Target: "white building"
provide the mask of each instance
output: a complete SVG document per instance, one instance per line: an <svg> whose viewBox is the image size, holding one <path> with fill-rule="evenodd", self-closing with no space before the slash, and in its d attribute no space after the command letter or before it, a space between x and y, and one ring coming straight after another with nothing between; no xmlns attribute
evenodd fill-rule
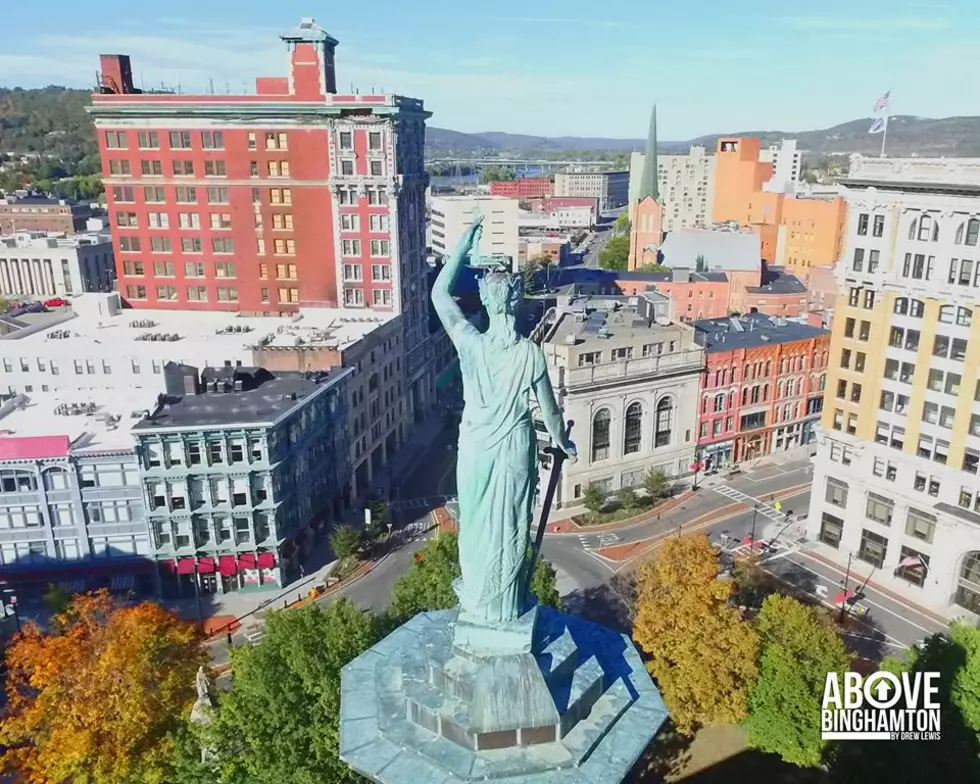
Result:
<svg viewBox="0 0 980 784"><path fill-rule="evenodd" d="M658 155L658 184L660 196L664 209L664 231L671 232L682 228L703 227L710 224L714 185L715 156L707 153L704 147L694 146L687 155ZM644 152L633 152L630 161L629 192L630 204L636 200L639 190L645 156Z"/></svg>
<svg viewBox="0 0 980 784"><path fill-rule="evenodd" d="M554 183L554 197L585 197L598 199L599 210L602 212L626 205L629 192L629 171L589 171L570 170L556 172Z"/></svg>
<svg viewBox="0 0 980 784"><path fill-rule="evenodd" d="M516 260L518 255L518 200L501 196L479 195L459 196L434 196L431 205L431 247L437 254L448 255L454 251L467 228L472 224L475 211L483 216L483 231L478 252L483 255L502 255Z"/></svg>
<svg viewBox="0 0 980 784"><path fill-rule="evenodd" d="M794 184L800 180L802 169L802 151L797 148L797 143L795 139L787 139L776 145L771 145L767 150L760 150L759 159L761 163L773 163L773 177L762 186L765 191L792 193Z"/></svg>
<svg viewBox="0 0 980 784"><path fill-rule="evenodd" d="M112 291L115 273L111 236L108 232L92 232L66 236L50 236L41 231L17 233L0 237L0 294L9 297L38 297L42 298L65 297L85 292L105 292Z"/></svg>
<svg viewBox="0 0 980 784"><path fill-rule="evenodd" d="M518 219L518 225L520 229L552 229L556 230L571 229L587 229L593 225L594 210L590 207L584 206L564 206L555 208L548 212L520 212Z"/></svg>
<svg viewBox="0 0 980 784"><path fill-rule="evenodd" d="M845 565L852 558L851 577L867 579L947 615L980 618L980 285L980 159L883 159L852 156L845 196L849 208L845 252L836 269L840 293L835 314L823 425L815 462L807 532L818 553Z"/></svg>
<svg viewBox="0 0 980 784"><path fill-rule="evenodd" d="M690 326L672 322L670 299L655 292L635 297L586 297L560 301L539 328L552 382L566 419L574 422L571 437L578 449L578 462L564 465L556 500L558 507L580 505L586 488L594 483L609 494L623 487L640 487L649 468L659 468L672 477L687 475L694 460L699 382L704 363L704 351L695 341L695 331Z"/></svg>

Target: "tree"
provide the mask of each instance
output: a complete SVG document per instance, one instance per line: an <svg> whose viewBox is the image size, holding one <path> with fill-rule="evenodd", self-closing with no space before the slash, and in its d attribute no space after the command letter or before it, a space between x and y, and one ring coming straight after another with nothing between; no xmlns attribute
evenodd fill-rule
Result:
<svg viewBox="0 0 980 784"><path fill-rule="evenodd" d="M588 510L594 513L600 513L606 502L606 494L596 483L589 483L584 491L583 498L584 504Z"/></svg>
<svg viewBox="0 0 980 784"><path fill-rule="evenodd" d="M482 185L494 181L511 181L516 179L516 172L512 167L491 165L484 167L480 170L479 181Z"/></svg>
<svg viewBox="0 0 980 784"><path fill-rule="evenodd" d="M850 657L836 631L812 608L805 606L794 598L773 594L766 598L755 620L760 642L759 675L749 694L748 715L743 724L750 745L765 752L778 754L787 762L806 767L820 765L826 744L821 738L820 709L827 673L847 671Z"/></svg>
<svg viewBox="0 0 980 784"><path fill-rule="evenodd" d="M632 487L622 487L617 493L617 500L621 507L628 509L635 509L639 504L639 500L635 491Z"/></svg>
<svg viewBox="0 0 980 784"><path fill-rule="evenodd" d="M341 525L334 529L330 535L330 542L333 550L338 559L344 560L348 559L356 554L360 546L361 536L360 532L351 525Z"/></svg>
<svg viewBox="0 0 980 784"><path fill-rule="evenodd" d="M731 583L718 577L717 554L705 536L681 536L670 540L639 568L634 639L648 656L648 669L658 682L672 719L679 732L690 736L700 725L738 722L745 717L748 693L756 676L757 634L729 603Z"/></svg>
<svg viewBox="0 0 980 784"><path fill-rule="evenodd" d="M320 784L364 781L338 758L341 668L377 641L379 632L374 620L343 597L328 605L308 604L298 608L268 614L263 638L257 645L240 647L231 654L234 689L220 699L214 724L206 730L205 737L217 757L221 784Z"/></svg>
<svg viewBox="0 0 980 784"><path fill-rule="evenodd" d="M881 743L872 741L840 743L829 748L826 758L834 784L862 784L869 781L921 782L980 782L980 641L980 629L953 623L948 634L934 634L909 652L905 661L887 657L880 667L894 673L939 672L937 700L940 704L941 740L924 743Z"/></svg>
<svg viewBox="0 0 980 784"><path fill-rule="evenodd" d="M369 506L371 524L365 532L370 539L377 539L380 535L386 531L387 527L391 522L391 513L390 506L387 500L382 497L378 497L370 501Z"/></svg>
<svg viewBox="0 0 980 784"><path fill-rule="evenodd" d="M48 585L48 590L43 594L42 598L49 611L54 615L63 614L69 607L72 600L72 594L62 586L54 583Z"/></svg>
<svg viewBox="0 0 980 784"><path fill-rule="evenodd" d="M650 498L655 501L667 495L669 488L669 481L663 469L659 468L651 467L644 475L643 485Z"/></svg>
<svg viewBox="0 0 980 784"><path fill-rule="evenodd" d="M610 270L626 270L628 265L630 242L629 237L625 235L615 236L608 240L605 247L599 254L598 259L600 267Z"/></svg>
<svg viewBox="0 0 980 784"><path fill-rule="evenodd" d="M536 276L540 267L538 263L535 259L527 259L521 264L520 269L523 281L525 294L533 294L536 288Z"/></svg>
<svg viewBox="0 0 980 784"><path fill-rule="evenodd" d="M628 235L630 233L631 225L628 212L624 210L615 220L613 228L616 233Z"/></svg>
<svg viewBox="0 0 980 784"><path fill-rule="evenodd" d="M101 784L132 784L166 781L173 744L171 735L183 725L184 714L193 701L196 671L208 660L194 627L156 604L147 602L131 607L117 607L106 590L74 597L66 611L54 617L50 633L29 623L8 650L7 709L0 731L3 764L30 781L97 782Z"/></svg>
<svg viewBox="0 0 980 784"><path fill-rule="evenodd" d="M419 612L449 609L455 607L458 602L456 595L452 588L452 581L461 575L458 554L458 536L454 533L441 533L438 537L430 541L416 553L415 560L408 572L397 581L392 590L392 602L388 613L400 622L406 620ZM561 604L556 585L556 574L552 565L543 558L538 558L530 589L541 604L560 609Z"/></svg>
<svg viewBox="0 0 980 784"><path fill-rule="evenodd" d="M695 272L704 272L706 267L705 258L703 254L697 254L695 261Z"/></svg>
<svg viewBox="0 0 980 784"><path fill-rule="evenodd" d="M670 272L671 268L665 265L658 263L653 264L648 264L637 267L638 271L653 273L661 273Z"/></svg>

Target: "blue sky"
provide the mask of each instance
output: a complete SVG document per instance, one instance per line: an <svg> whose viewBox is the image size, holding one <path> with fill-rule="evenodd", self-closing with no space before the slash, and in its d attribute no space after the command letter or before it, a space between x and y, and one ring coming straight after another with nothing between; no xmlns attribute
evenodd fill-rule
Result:
<svg viewBox="0 0 980 784"><path fill-rule="evenodd" d="M5 37L0 56L0 85L40 86L53 83L81 87L92 85L100 51L132 54L135 77L146 85L178 84L186 91L203 91L211 78L217 89L239 91L257 75L284 75L286 55L276 34L310 15L338 39L338 79L341 86L391 91L422 98L435 114L431 124L463 131L499 130L530 134L623 137L644 136L651 102L658 101L661 139L684 139L706 133L761 129L806 130L869 115L876 97L891 88L893 113L933 116L980 114L980 97L965 72L977 62L975 30L980 26L980 1L962 0L936 3L901 0L823 0L808 7L777 0L676 2L633 0L599 3L589 0L494 0L477 4L444 0L370 0L320 3L309 0L173 0L105 6L66 0L0 0Z"/></svg>

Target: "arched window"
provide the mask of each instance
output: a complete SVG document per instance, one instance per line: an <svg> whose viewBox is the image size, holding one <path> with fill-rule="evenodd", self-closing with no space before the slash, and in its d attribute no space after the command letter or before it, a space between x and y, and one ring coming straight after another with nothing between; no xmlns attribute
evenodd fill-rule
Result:
<svg viewBox="0 0 980 784"><path fill-rule="evenodd" d="M942 323L952 324L954 320L955 307L951 305L945 305L940 308L939 317L939 321Z"/></svg>
<svg viewBox="0 0 980 784"><path fill-rule="evenodd" d="M966 224L962 222L957 228L954 239L954 244L959 245L963 244L964 232Z"/></svg>
<svg viewBox="0 0 980 784"><path fill-rule="evenodd" d="M900 315L906 315L908 312L908 299L904 297L896 298L894 305L894 313Z"/></svg>
<svg viewBox="0 0 980 784"><path fill-rule="evenodd" d="M672 401L668 398L664 398L659 401L656 410L655 435L654 444L655 447L668 446L671 441L672 415Z"/></svg>
<svg viewBox="0 0 980 784"><path fill-rule="evenodd" d="M972 323L972 309L965 307L957 307L956 324L959 326L969 327Z"/></svg>
<svg viewBox="0 0 980 784"><path fill-rule="evenodd" d="M924 303L920 300L913 299L910 301L909 316L916 318L922 318L924 311Z"/></svg>
<svg viewBox="0 0 980 784"><path fill-rule="evenodd" d="M716 394L714 401L714 412L721 412L724 408L724 394Z"/></svg>
<svg viewBox="0 0 980 784"><path fill-rule="evenodd" d="M959 575L959 579L954 602L974 613L980 614L980 551L972 551L965 556Z"/></svg>
<svg viewBox="0 0 980 784"><path fill-rule="evenodd" d="M638 453L640 450L642 435L642 406L638 401L627 407L625 417L624 440L624 454L629 454ZM707 403L707 397L704 402Z"/></svg>
<svg viewBox="0 0 980 784"><path fill-rule="evenodd" d="M592 462L606 459L609 457L610 445L610 421L611 419L609 410L604 408L597 412L593 418L592 431Z"/></svg>
<svg viewBox="0 0 980 784"><path fill-rule="evenodd" d="M913 240L916 239L916 233L918 225L918 220L913 220L909 226L908 237L909 240Z"/></svg>
<svg viewBox="0 0 980 784"><path fill-rule="evenodd" d="M44 471L43 476L44 485L46 490L65 490L69 488L68 481L68 475L66 471L57 467L53 467Z"/></svg>
<svg viewBox="0 0 980 784"><path fill-rule="evenodd" d="M967 222L966 229L965 244L968 246L976 246L980 237L980 219L972 218Z"/></svg>

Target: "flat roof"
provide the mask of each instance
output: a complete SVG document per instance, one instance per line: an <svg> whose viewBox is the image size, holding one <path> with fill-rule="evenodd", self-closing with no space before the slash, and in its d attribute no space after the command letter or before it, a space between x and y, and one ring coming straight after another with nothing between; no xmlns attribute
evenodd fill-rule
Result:
<svg viewBox="0 0 980 784"><path fill-rule="evenodd" d="M781 268L768 268L767 273L767 280L763 285L746 287L747 293L760 294L805 294L807 289L800 279L794 275L787 273Z"/></svg>
<svg viewBox="0 0 980 784"><path fill-rule="evenodd" d="M810 339L831 334L828 330L774 316L769 316L759 312L738 317L699 320L691 322L698 334L698 340L707 352L729 351Z"/></svg>
<svg viewBox="0 0 980 784"><path fill-rule="evenodd" d="M209 357L222 357L223 347L239 351L256 346L293 347L300 345L345 348L396 317L395 313L381 313L364 309L324 308L301 309L297 315L288 317L243 316L235 312L143 309L123 309L109 316L92 306L108 299L106 294L82 294L71 299L73 311L33 314L31 327L0 336L1 341L16 341L28 352L34 347L56 340L68 350L74 343L109 342L121 352L152 344L151 336L178 336L170 340L157 339L172 348L173 360L192 353L189 348L198 348ZM17 320L26 320L26 316L18 316Z"/></svg>
<svg viewBox="0 0 980 784"><path fill-rule="evenodd" d="M242 391L211 392L167 398L164 403L133 426L133 431L142 434L159 430L271 423L303 405L306 400L323 388L331 386L353 371L346 368L337 368L330 371L314 373L287 372L273 373L265 369L240 367L236 368L210 368L202 372L202 378L224 376L247 379Z"/></svg>
<svg viewBox="0 0 980 784"><path fill-rule="evenodd" d="M0 406L0 459L29 459L41 444L49 451L55 440L62 439L69 447L64 454L130 451L135 443L130 430L147 409L153 409L156 395L145 390L127 389L112 389L95 391L75 390L67 392L20 394ZM53 453L33 456L64 456Z"/></svg>
<svg viewBox="0 0 980 784"><path fill-rule="evenodd" d="M660 322L645 317L640 311L637 304L630 304L638 298L618 295L593 295L575 300L560 313L558 320L550 330L544 343L565 344L568 337L572 336L584 342L604 340L599 337L599 329L611 333L616 337L630 337L655 336L669 330L676 334L683 326L665 319ZM657 292L645 292L641 296L654 303L669 303L669 298ZM583 316L580 321L575 315Z"/></svg>

